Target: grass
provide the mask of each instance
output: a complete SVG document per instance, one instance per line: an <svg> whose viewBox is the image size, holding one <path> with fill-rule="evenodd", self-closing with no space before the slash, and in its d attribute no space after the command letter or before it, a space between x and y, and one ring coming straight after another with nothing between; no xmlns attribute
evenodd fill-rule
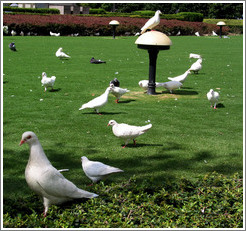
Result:
<svg viewBox="0 0 246 231"><path fill-rule="evenodd" d="M70 168L64 175L82 189L91 182L84 174L81 167L80 157L84 155L93 160L97 160L124 170L124 173L111 176L104 184L126 181L135 175L138 184L146 180L151 180L154 185L162 185L165 181L178 182L181 176L195 182L199 176L216 171L229 177L238 172L242 175L243 165L243 36L231 36L229 40L210 37L198 37L186 36L184 37L170 37L173 43L170 50L159 52L157 63L157 81L162 82L167 81L168 76L176 76L185 72L194 61L189 59L189 53L197 53L203 55L203 68L198 75L191 74L184 84L184 88L176 91L172 96L164 89L156 89L160 94L153 96L145 95L138 85L139 80L148 79L148 52L140 49L134 43L137 37L118 37L114 40L110 37L3 37L3 123L3 199L28 198L32 191L27 187L24 176L24 170L28 160L29 153L27 145L18 146L22 133L28 130L35 131L49 159L57 169ZM120 80L121 87L128 88L131 92L122 97L119 104L115 104L114 97L110 94L108 104L101 109L102 117L89 110L78 111L82 104L103 93L111 80L116 77ZM110 119L134 125L145 125L148 119L154 125L147 133L137 138L137 146L130 145L122 150L123 142L115 137L107 124ZM41 74L44 70L48 76L56 75L55 92L45 91L41 86ZM211 88L216 89L221 94L220 104L217 110L211 109L205 95ZM60 46L73 58L63 61L57 59L54 54ZM96 65L90 64L91 57L104 60L106 64ZM9 51L8 43L15 41L18 52Z"/></svg>

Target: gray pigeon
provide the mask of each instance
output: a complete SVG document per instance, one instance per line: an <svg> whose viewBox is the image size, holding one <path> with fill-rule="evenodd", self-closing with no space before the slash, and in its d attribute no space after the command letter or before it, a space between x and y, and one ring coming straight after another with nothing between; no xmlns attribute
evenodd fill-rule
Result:
<svg viewBox="0 0 246 231"><path fill-rule="evenodd" d="M13 42L9 44L9 48L13 51L17 51L16 48L15 43Z"/></svg>

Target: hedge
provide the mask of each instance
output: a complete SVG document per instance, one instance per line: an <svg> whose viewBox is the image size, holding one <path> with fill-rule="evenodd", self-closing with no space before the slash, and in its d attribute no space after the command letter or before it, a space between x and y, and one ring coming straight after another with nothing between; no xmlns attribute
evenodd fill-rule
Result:
<svg viewBox="0 0 246 231"><path fill-rule="evenodd" d="M199 13L189 12L181 12L176 15L183 17L185 19L183 19L184 21L197 22L202 22L203 20L203 14Z"/></svg>
<svg viewBox="0 0 246 231"><path fill-rule="evenodd" d="M195 180L191 181L181 177L180 180L173 182L166 180L160 185L154 185L151 178L140 183L133 177L126 181L119 183L115 183L101 182L85 189L98 193L100 197L93 199L84 199L70 202L65 205L55 206L51 206L45 219L42 214L43 206L37 195L31 193L24 198L19 198L11 199L3 198L3 227L6 228L225 228L243 228L243 179L237 173L230 177L225 176L215 172L204 176L200 176Z"/></svg>
<svg viewBox="0 0 246 231"><path fill-rule="evenodd" d="M17 31L17 35L22 31L25 33L30 31L39 35L49 35L50 30L53 32L59 32L63 35L69 35L73 33L79 33L81 36L94 35L99 32L101 36L107 36L112 34L112 29L109 23L112 20L116 20L120 22L120 24L116 30L117 35L133 35L137 32L139 32L141 27L147 22L145 18L117 17L91 17L72 15L17 15L3 14L3 24L9 26L9 31L13 30ZM161 19L160 24L155 28L158 30L169 35L176 35L180 31L182 35L193 35L197 31L201 34L208 34L219 29L216 25L199 22L191 22L175 20L171 20ZM223 34L225 34L229 31L228 27L223 27Z"/></svg>
<svg viewBox="0 0 246 231"><path fill-rule="evenodd" d="M104 9L98 8L100 9L89 9L89 14L106 14L107 13Z"/></svg>
<svg viewBox="0 0 246 231"><path fill-rule="evenodd" d="M34 13L51 14L60 14L60 11L58 9L54 9L38 8L24 8L12 7L4 6L3 9L3 11L16 12L30 13Z"/></svg>

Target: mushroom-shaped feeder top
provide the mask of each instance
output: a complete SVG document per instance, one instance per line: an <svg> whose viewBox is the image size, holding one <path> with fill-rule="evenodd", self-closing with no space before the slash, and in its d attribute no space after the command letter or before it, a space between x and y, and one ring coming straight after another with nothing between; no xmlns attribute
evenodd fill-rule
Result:
<svg viewBox="0 0 246 231"><path fill-rule="evenodd" d="M120 24L117 20L113 20L109 22L109 25L114 26L118 26Z"/></svg>
<svg viewBox="0 0 246 231"><path fill-rule="evenodd" d="M216 24L219 26L225 26L227 24L225 22L221 21Z"/></svg>
<svg viewBox="0 0 246 231"><path fill-rule="evenodd" d="M166 50L170 48L170 45L172 45L172 41L170 40L168 36L161 32L157 31L151 31L147 32L138 37L138 38L135 42L138 46L138 48L145 49L151 49Z"/></svg>

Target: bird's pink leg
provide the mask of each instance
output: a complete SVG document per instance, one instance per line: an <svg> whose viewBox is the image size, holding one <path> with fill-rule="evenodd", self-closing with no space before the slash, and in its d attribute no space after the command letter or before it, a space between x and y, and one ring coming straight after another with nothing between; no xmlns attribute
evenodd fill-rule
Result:
<svg viewBox="0 0 246 231"><path fill-rule="evenodd" d="M115 102L118 103L119 103L119 99L116 99Z"/></svg>

